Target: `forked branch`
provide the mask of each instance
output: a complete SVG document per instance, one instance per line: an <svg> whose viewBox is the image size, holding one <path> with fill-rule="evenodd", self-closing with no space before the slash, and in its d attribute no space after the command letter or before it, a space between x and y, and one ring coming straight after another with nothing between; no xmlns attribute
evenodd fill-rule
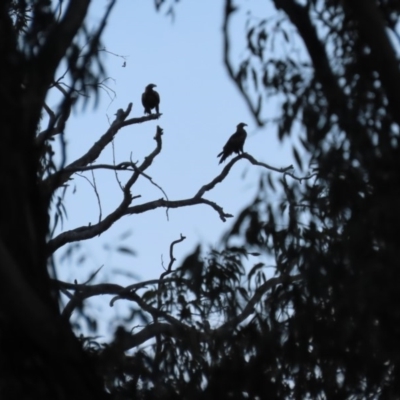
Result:
<svg viewBox="0 0 400 400"><path fill-rule="evenodd" d="M145 159L141 165L135 169L131 176L128 180L123 189L123 198L119 206L111 213L101 221L93 225L80 227L63 233L48 242L48 251L50 255L56 250L67 243L88 239L98 235L106 231L118 220L125 214L133 199L140 196L131 197L131 188L140 176L142 171L146 170L152 163L155 157L160 153L162 146L162 142L161 137L163 133L162 129L158 125L155 137L157 144L155 150L148 156Z"/></svg>
<svg viewBox="0 0 400 400"><path fill-rule="evenodd" d="M52 193L58 188L67 182L76 171L78 171L92 163L97 159L105 148L113 139L120 129L125 126L141 123L157 119L160 115L151 115L138 118L133 118L126 120L132 109L132 103L130 103L125 111L121 109L117 112L116 117L110 127L96 143L82 156L61 170L44 180L43 185L45 192Z"/></svg>
<svg viewBox="0 0 400 400"><path fill-rule="evenodd" d="M295 179L300 181L310 179L317 174L313 174L302 177L298 177L288 171L293 169L292 165L280 169L258 161L248 154L244 153L232 159L212 181L202 186L193 197L179 200L171 200L162 198L141 204L132 206L130 205L133 198L124 197L123 201L119 207L102 221L93 225L80 227L63 233L53 239L48 243L49 249L49 253L52 253L60 247L68 243L92 238L106 231L115 222L123 216L143 213L152 210L159 208L178 208L203 204L207 205L216 211L223 222L234 215L225 212L223 208L216 203L203 197L206 192L212 190L216 185L224 180L235 163L242 159L248 160L251 164L255 165L290 176ZM135 166L133 175L125 187L125 191L131 188L143 171L149 167L156 156L161 150L161 139L162 131L159 127L155 138L157 142L157 147L144 161L140 166Z"/></svg>

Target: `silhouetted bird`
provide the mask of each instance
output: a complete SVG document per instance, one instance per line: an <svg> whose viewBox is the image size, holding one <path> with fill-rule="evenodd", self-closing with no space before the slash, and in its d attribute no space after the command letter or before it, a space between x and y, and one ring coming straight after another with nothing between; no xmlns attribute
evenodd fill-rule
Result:
<svg viewBox="0 0 400 400"><path fill-rule="evenodd" d="M151 110L155 108L157 114L159 113L159 109L160 99L159 93L153 90L153 88L157 86L154 84L148 84L145 89L144 93L142 95L142 103L144 107L144 113L147 114L151 114Z"/></svg>
<svg viewBox="0 0 400 400"><path fill-rule="evenodd" d="M217 157L221 157L219 163L222 163L229 156L234 153L238 154L243 153L243 148L244 144L247 134L246 130L243 127L248 125L244 123L238 123L236 131L229 139L223 148L223 152L219 153Z"/></svg>

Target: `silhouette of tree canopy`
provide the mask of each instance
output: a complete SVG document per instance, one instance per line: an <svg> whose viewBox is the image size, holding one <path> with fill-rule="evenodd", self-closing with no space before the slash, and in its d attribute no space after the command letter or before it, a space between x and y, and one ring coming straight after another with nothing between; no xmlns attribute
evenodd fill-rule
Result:
<svg viewBox="0 0 400 400"><path fill-rule="evenodd" d="M399 293L397 289L400 215L398 208L400 181L399 132L400 77L397 51L400 1L369 0L320 1L266 0L266 15L246 14L246 2L226 0L223 25L224 58L228 73L259 125L276 130L280 139L293 138L296 167L277 168L246 153L234 156L214 179L200 187L194 196L172 201L147 172L163 148L163 128L156 127L154 148L139 164L128 160L118 164L101 164L96 160L123 128L161 118L159 114L129 118L133 104L120 109L98 140L68 165L65 160L65 132L72 108L92 98L96 99L107 77L101 57L101 35L115 1L110 1L99 26L91 33L85 23L90 1L4 0L0 7L0 94L1 98L0 175L3 205L0 209L0 357L1 373L0 397L7 399L155 399L388 398L400 398L398 326ZM245 162L261 172L256 198L235 218L220 247L205 253L200 246L178 266L173 251L186 238L182 235L170 244L169 260L160 276L123 287L111 282L92 284L96 271L86 283L60 281L55 274L53 252L64 247L67 258L78 243L107 232L118 219L160 208L170 209L204 204L212 208L223 222L233 216L206 196L227 177L233 165ZM96 222L56 234L50 227L50 210L56 210L55 225L64 215L63 193L76 176L98 170L114 171L120 190L118 207ZM86 299L108 294L111 308L117 301L131 305L131 314L115 331L113 339L103 342L94 337L74 336L69 323L74 311L90 322L95 336L97 321L91 321ZM132 189L141 177L161 191L163 197L133 205ZM247 45L238 61L232 54L232 18L244 18ZM155 7L173 16L177 0L156 0ZM50 90L60 93L60 102L54 110L44 102ZM270 117L267 104L274 101L281 105L277 115ZM57 163L55 141L61 144L61 163ZM61 294L67 298L66 305L59 301Z"/></svg>
<svg viewBox="0 0 400 400"><path fill-rule="evenodd" d="M260 176L260 188L253 202L244 209L225 238L227 246L233 241L246 249L270 256L275 278L280 277L283 282L264 299L264 321L254 328L263 338L256 353L260 360L256 368L264 371L270 398L399 398L399 344L398 337L400 293L397 287L400 271L398 266L400 213L397 204L400 199L399 116L400 86L398 25L400 6L398 1L314 1L276 0L269 2L276 10L268 16L247 15L247 51L241 60L232 59L230 25L245 3L226 0L224 28L225 60L228 72L243 96L259 125L272 127L273 123L266 115L268 104L274 100L280 102L280 111L273 120L280 138L293 137L293 154L299 169L313 171L316 178L303 182L282 178L277 182L267 173ZM278 192L283 197L280 205L270 201L272 192ZM294 283L291 276L301 276ZM254 391L250 396L262 395Z"/></svg>

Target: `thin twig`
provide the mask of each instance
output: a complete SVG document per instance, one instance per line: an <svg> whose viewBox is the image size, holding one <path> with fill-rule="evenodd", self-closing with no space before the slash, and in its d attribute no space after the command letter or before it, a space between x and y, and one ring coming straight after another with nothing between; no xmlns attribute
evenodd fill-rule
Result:
<svg viewBox="0 0 400 400"><path fill-rule="evenodd" d="M90 179L82 174L76 174L82 178L86 179L87 181L92 187L96 196L99 208L99 222L101 221L102 215L102 210L100 197L95 183L93 170L92 172L91 170L94 182L91 182Z"/></svg>
<svg viewBox="0 0 400 400"><path fill-rule="evenodd" d="M170 261L167 270L163 273L161 274L160 279L161 281L166 275L166 274L171 272L173 264L176 260L173 253L174 247L177 244L185 240L187 238L181 234L180 233L180 238L174 241L170 244Z"/></svg>
<svg viewBox="0 0 400 400"><path fill-rule="evenodd" d="M162 306L162 295L163 291L166 286L164 280L165 276L166 276L172 272L172 268L173 264L176 260L174 256L173 251L175 244L180 243L187 238L181 234L179 239L173 241L170 245L170 261L167 269L160 275L158 287L157 292L157 310L161 310ZM161 356L162 346L161 335L156 333L156 340L155 361L154 363L156 368L158 368L159 362ZM158 313L153 316L153 323L156 324L158 323Z"/></svg>
<svg viewBox="0 0 400 400"><path fill-rule="evenodd" d="M223 25L223 43L224 63L230 77L235 82L237 87L243 96L246 103L250 109L251 113L255 118L258 126L263 126L264 122L260 118L260 111L259 107L257 108L253 105L250 97L245 90L243 90L240 80L234 71L230 59L230 42L229 27L228 27L231 15L235 12L237 8L233 4L233 0L225 0L225 9Z"/></svg>
<svg viewBox="0 0 400 400"><path fill-rule="evenodd" d="M48 250L50 254L67 243L91 238L95 236L99 235L109 229L112 224L113 224L123 216L128 214L127 211L134 198L141 197L139 196L132 196L130 189L137 180L140 175L138 171L142 171L148 168L152 163L155 157L161 152L162 146L162 142L161 137L164 131L158 126L157 126L155 138L157 144L155 149L142 163L129 179L123 189L123 198L119 206L99 223L88 226L84 226L62 233L48 242Z"/></svg>
<svg viewBox="0 0 400 400"><path fill-rule="evenodd" d="M168 201L168 196L162 187L155 182L153 180L149 175L145 173L139 168L135 165L137 164L132 161L132 154L130 160L130 165L133 169L133 170L137 172L148 180L149 180L151 184L158 188L163 194Z"/></svg>
<svg viewBox="0 0 400 400"><path fill-rule="evenodd" d="M84 167L92 163L96 160L107 145L112 141L114 137L122 127L130 125L142 123L148 121L157 119L159 115L152 114L147 116L126 120L132 108L132 103L130 103L125 111L119 110L114 121L104 135L82 156L61 170L45 179L43 182L43 186L51 193L59 187L66 183L70 178L76 168Z"/></svg>
<svg viewBox="0 0 400 400"><path fill-rule="evenodd" d="M225 212L222 207L214 202L202 197L206 191L213 189L216 185L224 180L235 163L242 159L246 159L254 165L260 166L267 169L282 173L299 181L313 178L316 174L315 173L304 177L298 177L289 172L294 167L291 165L287 167L279 168L273 167L265 163L259 162L247 153L244 153L232 159L223 169L220 174L207 184L202 186L195 195L191 198L180 200L168 200L163 198L134 206L128 206L122 210L118 209L107 217L99 224L78 228L63 233L49 242L49 249L53 251L65 244L74 241L89 239L103 232L107 229L118 219L125 215L139 214L159 208L177 208L202 204L208 205L216 211L219 215L220 219L224 222L233 215ZM144 162L139 167L132 163L118 164L122 170L125 166L131 166L136 173L130 182L131 186L136 180L150 164L161 148L161 141L159 146L150 156L146 157ZM162 129L161 131L157 140L161 140ZM111 165L106 167L110 169L114 169Z"/></svg>
<svg viewBox="0 0 400 400"><path fill-rule="evenodd" d="M117 171L117 168L113 168L115 173L115 177L118 184L121 190L123 190L123 186L120 180L119 179ZM113 163L115 167L115 150L114 141L113 139L111 143L112 147L112 149Z"/></svg>

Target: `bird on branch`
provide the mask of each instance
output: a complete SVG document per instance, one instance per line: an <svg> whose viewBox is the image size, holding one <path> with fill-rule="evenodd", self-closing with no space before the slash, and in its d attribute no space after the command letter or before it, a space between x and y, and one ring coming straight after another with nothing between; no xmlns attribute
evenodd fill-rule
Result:
<svg viewBox="0 0 400 400"><path fill-rule="evenodd" d="M243 153L243 148L245 140L247 136L247 132L243 127L248 125L245 123L239 123L237 126L236 132L229 138L223 149L221 153L219 153L217 157L221 157L219 163L222 163L228 157L234 153L238 154Z"/></svg>
<svg viewBox="0 0 400 400"><path fill-rule="evenodd" d="M144 93L142 95L142 103L144 107L144 113L147 114L151 114L151 109L155 109L157 114L159 114L159 110L160 98L159 93L153 90L153 88L157 86L154 84L148 84L145 89Z"/></svg>

